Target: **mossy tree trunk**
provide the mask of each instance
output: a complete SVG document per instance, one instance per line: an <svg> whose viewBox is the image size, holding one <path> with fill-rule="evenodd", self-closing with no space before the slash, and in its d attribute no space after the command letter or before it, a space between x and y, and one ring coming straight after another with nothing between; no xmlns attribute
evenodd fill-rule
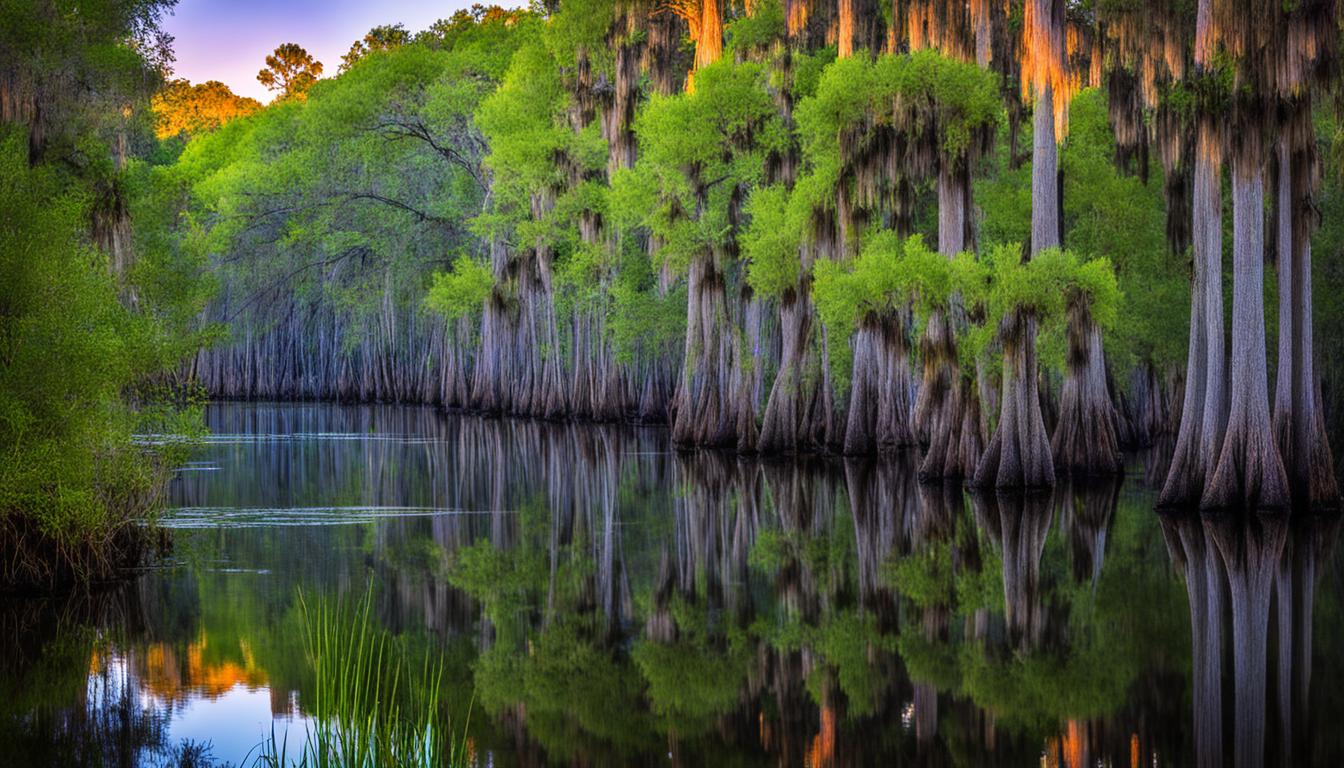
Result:
<svg viewBox="0 0 1344 768"><path fill-rule="evenodd" d="M953 296L946 311L935 310L929 318L921 344L923 377L914 413L914 427L918 440L929 445L919 471L922 479L971 477L981 457L984 441L980 427L978 391L962 374L958 360L955 334L964 321L960 299ZM939 223L939 252L950 259L966 249L968 238L971 185L968 159L964 157L951 159L942 158L938 175Z"/></svg>
<svg viewBox="0 0 1344 768"><path fill-rule="evenodd" d="M1056 469L1066 474L1078 476L1102 476L1118 474L1124 469L1116 434L1116 413L1110 398L1102 346L1101 330L1091 316L1084 297L1077 297L1068 307L1069 324L1066 374L1060 399L1060 410L1051 445Z"/></svg>
<svg viewBox="0 0 1344 768"><path fill-rule="evenodd" d="M807 418L811 405L805 376L811 352L812 309L805 290L801 292L790 290L779 301L780 328L782 343L779 370L773 382L761 425L757 450L766 454L794 452L805 443Z"/></svg>
<svg viewBox="0 0 1344 768"><path fill-rule="evenodd" d="M685 353L672 433L673 442L682 446L732 446L736 444L737 420L733 387L734 333L728 310L724 276L711 252L706 251L692 260L688 278L687 321Z"/></svg>
<svg viewBox="0 0 1344 768"><path fill-rule="evenodd" d="M843 452L848 455L876 453L879 449L907 445L911 442L909 393L911 380L905 319L901 310L887 310L865 314L853 341L853 363L850 395L845 423Z"/></svg>

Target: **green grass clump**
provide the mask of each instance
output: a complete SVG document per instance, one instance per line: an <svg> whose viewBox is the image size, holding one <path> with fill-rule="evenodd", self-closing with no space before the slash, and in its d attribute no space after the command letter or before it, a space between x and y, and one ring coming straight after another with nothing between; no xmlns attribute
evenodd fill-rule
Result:
<svg viewBox="0 0 1344 768"><path fill-rule="evenodd" d="M444 661L428 652L417 663L403 639L376 625L371 618L372 589L354 604L326 599L310 603L300 594L308 660L315 675L315 697L301 754L289 756L285 743L272 732L252 764L254 768L367 768L467 765L468 755L465 738L459 740L447 724L440 695L444 672Z"/></svg>

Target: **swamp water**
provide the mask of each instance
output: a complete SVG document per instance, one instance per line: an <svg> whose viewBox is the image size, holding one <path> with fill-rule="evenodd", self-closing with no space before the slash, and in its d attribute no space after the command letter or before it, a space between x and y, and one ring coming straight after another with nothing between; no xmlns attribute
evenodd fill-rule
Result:
<svg viewBox="0 0 1344 768"><path fill-rule="evenodd" d="M665 430L482 419L411 407L217 403L206 414L212 435L173 482L165 525L175 533L172 562L87 597L0 602L0 765L105 765L252 764L264 743L297 754L314 719L318 688L308 643L311 605L365 605L370 627L394 638L386 657L436 674L403 676L386 701L423 700L425 680L438 684L438 713L469 763L480 765L1182 765L1230 763L1239 751L1273 765L1338 765L1344 758L1344 591L1334 518L1185 518L1154 515L1150 479L1164 471L1155 457L1133 457L1124 483L1059 488L1048 497L972 497L958 488L919 485L913 455L866 461L806 459L771 461L671 452Z"/></svg>

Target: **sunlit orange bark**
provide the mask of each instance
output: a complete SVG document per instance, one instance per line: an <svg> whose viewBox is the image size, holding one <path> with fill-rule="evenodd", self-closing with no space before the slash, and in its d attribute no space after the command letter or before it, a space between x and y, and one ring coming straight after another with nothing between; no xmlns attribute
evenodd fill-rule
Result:
<svg viewBox="0 0 1344 768"><path fill-rule="evenodd" d="M853 54L854 47L855 21L855 0L839 0L838 5L837 38L837 56L842 59L847 58Z"/></svg>
<svg viewBox="0 0 1344 768"><path fill-rule="evenodd" d="M695 46L695 51L692 70L686 80L686 89L689 93L694 90L694 73L714 63L723 55L723 23L722 12L719 0L671 0L665 8L686 20L689 30L689 35Z"/></svg>
<svg viewBox="0 0 1344 768"><path fill-rule="evenodd" d="M1056 141L1062 141L1066 133L1068 104L1079 88L1080 77L1066 68L1064 6L1062 0L1027 0L1024 7L1024 16L1021 69L1021 86L1024 100L1038 99L1047 92L1053 96L1054 129Z"/></svg>

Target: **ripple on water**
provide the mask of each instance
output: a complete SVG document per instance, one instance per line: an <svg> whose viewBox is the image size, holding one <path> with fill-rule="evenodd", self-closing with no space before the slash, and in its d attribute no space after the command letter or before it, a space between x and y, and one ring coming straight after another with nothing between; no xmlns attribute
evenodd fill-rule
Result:
<svg viewBox="0 0 1344 768"><path fill-rule="evenodd" d="M230 528L361 524L392 518L427 517L453 515L507 514L514 510L472 510L425 507L376 506L321 506L315 507L261 508L229 507L181 507L167 510L158 522L162 527L174 529Z"/></svg>

